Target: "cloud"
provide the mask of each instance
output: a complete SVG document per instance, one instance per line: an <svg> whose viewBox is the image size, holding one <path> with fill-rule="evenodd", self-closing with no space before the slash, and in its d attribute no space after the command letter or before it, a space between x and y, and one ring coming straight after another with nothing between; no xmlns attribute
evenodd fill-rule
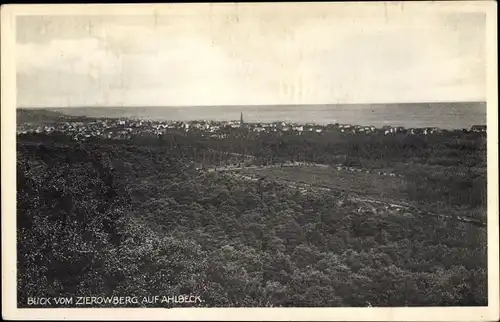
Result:
<svg viewBox="0 0 500 322"><path fill-rule="evenodd" d="M44 37L32 30L37 23L24 19L23 36L17 46L18 104L27 106L104 105L201 105L224 104L263 104L424 101L441 100L483 100L485 95L484 41L479 37L485 28L476 26L483 21L475 16L471 18L444 18L436 14L418 18L413 15L344 17L326 14L307 19L298 19L296 23L289 17L281 16L274 20L265 15L256 17L248 14L230 15L163 17L158 24L140 18L115 20L103 18L92 20L55 20L57 26L50 26L51 19L44 19L47 31ZM65 24L78 31L73 39L65 28L64 36L57 37L57 28L63 28Z"/></svg>

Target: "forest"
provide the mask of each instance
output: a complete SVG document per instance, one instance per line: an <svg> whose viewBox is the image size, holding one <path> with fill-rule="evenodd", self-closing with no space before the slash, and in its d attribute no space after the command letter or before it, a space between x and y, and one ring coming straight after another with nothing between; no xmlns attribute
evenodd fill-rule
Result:
<svg viewBox="0 0 500 322"><path fill-rule="evenodd" d="M411 183L405 192L412 200L438 203L443 213L466 212L486 220L486 147L484 134L452 131L424 137L404 135L386 136L346 134L304 135L287 134L263 135L234 131L228 139L220 140L205 137L198 133L169 133L161 137L138 136L128 140L92 139L84 143L73 141L62 133L17 135L17 173L18 305L25 308L27 296L83 296L188 294L199 295L205 301L195 306L256 307L470 306L487 305L486 228L457 221L421 216L412 213L398 214L382 209L365 209L342 193L302 192L269 179L254 182L242 181L222 173L197 171L193 163L214 164L222 162L228 152L253 155L256 164L290 161L307 161L329 164L339 163L371 169L392 169L403 173Z"/></svg>

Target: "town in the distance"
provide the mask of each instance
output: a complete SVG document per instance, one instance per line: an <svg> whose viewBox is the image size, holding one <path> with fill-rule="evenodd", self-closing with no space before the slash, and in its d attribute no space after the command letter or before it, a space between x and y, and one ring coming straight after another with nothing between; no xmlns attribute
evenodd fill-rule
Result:
<svg viewBox="0 0 500 322"><path fill-rule="evenodd" d="M128 139L135 135L145 134L161 136L171 131L198 132L203 136L214 138L223 139L229 135L237 133L242 136L246 132L252 132L263 135L274 132L278 133L287 132L302 135L310 133L319 135L329 132L334 132L350 134L381 135L389 135L400 133L415 135L428 135L441 132L449 132L450 130L435 127L413 128L407 128L399 126L385 126L381 127L335 123L335 124L322 125L311 123L302 124L282 122L262 123L248 123L244 121L244 115L242 111L240 120L224 121L200 120L196 121L158 120L150 120L126 118L95 118L70 116L59 114L56 122L34 122L30 119L26 122L18 122L17 134L61 132L69 135L76 141L84 141L92 137L97 137L109 139ZM472 132L486 132L486 125L475 125L470 128L466 128L459 130L465 133ZM40 113L40 111L20 109L21 119L32 113Z"/></svg>

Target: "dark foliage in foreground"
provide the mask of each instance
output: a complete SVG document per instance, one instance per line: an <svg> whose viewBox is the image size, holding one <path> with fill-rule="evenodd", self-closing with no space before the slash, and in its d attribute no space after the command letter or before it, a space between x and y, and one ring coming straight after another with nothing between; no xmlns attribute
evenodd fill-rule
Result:
<svg viewBox="0 0 500 322"><path fill-rule="evenodd" d="M177 144L146 144L97 141L82 145L53 136L22 137L18 145L18 302L23 306L27 296L92 295L109 295L140 296L190 294L201 295L207 306L364 306L368 303L374 306L487 305L486 229L453 220L446 221L409 214L400 215L383 209L364 207L350 201L341 194L303 193L267 180L250 183L219 174L199 174L191 166L193 145ZM360 155L356 159L365 164L370 158ZM425 163L422 156L421 167L428 167L430 162ZM436 183L433 188L448 189ZM422 179L416 185L426 184Z"/></svg>

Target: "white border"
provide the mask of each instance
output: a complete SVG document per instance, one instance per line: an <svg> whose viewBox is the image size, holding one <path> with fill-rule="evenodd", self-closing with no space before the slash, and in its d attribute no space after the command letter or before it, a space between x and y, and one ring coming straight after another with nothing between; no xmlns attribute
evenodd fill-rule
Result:
<svg viewBox="0 0 500 322"><path fill-rule="evenodd" d="M251 10L257 6L261 9L269 10L270 15L276 10L285 10L290 13L299 13L311 6L323 6L325 10L349 11L354 10L379 10L383 6L390 10L415 10L416 14L433 11L487 12L487 107L488 207L488 292L489 306L469 308L462 307L446 308L431 307L419 308L288 308L248 308L228 309L208 308L186 309L142 309L138 308L90 309L16 309L16 217L15 213L16 187L15 167L16 81L15 58L15 16L22 15L142 15L167 14L186 15L207 13L209 9L221 13L234 11L234 4L134 4L106 5L100 4L84 5L5 5L1 7L1 131L2 161L1 165L2 183L2 315L3 319L29 319L38 320L71 319L106 320L116 319L137 320L268 320L291 321L297 320L336 321L340 320L351 321L491 321L499 320L499 268L498 247L499 243L498 230L498 135L497 24L496 1L447 1L446 2L338 3L264 3L238 4L238 10Z"/></svg>

